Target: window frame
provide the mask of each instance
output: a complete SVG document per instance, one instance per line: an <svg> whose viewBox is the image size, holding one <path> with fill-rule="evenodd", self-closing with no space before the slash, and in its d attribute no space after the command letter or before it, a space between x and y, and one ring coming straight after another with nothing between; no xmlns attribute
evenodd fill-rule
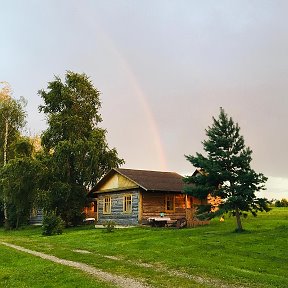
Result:
<svg viewBox="0 0 288 288"><path fill-rule="evenodd" d="M103 200L103 214L107 215L111 214L112 206L112 200L111 196L105 196ZM108 209L104 209L106 208L108 207Z"/></svg>
<svg viewBox="0 0 288 288"><path fill-rule="evenodd" d="M132 199L133 198L132 194L127 194L123 195L123 213L126 214L132 214L133 207L132 206L132 202L133 204ZM130 208L128 211L127 207L127 203L130 202ZM130 197L130 200L126 199L129 197Z"/></svg>
<svg viewBox="0 0 288 288"><path fill-rule="evenodd" d="M166 194L165 197L165 212L169 213L170 212L175 212L175 195L173 194ZM172 202L172 209L168 209L168 202L172 201L170 202Z"/></svg>

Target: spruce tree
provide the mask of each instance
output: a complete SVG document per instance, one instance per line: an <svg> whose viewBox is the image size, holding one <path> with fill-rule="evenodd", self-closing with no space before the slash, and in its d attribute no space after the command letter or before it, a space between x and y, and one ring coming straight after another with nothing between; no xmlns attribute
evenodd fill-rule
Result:
<svg viewBox="0 0 288 288"><path fill-rule="evenodd" d="M199 173L195 173L191 176L184 177L184 181L188 184L195 184L185 186L185 192L195 197L206 200L208 195L221 198L221 203L215 211L210 204L197 210L200 217L209 219L227 213L231 213L236 217L237 227L236 231L240 232L243 231L241 220L241 216L247 216L247 212L251 212L255 217L258 211L268 211L268 201L264 198L257 198L255 192L266 189L264 185L267 179L262 173L257 173L250 167L252 150L245 146L244 139L239 133L240 129L239 125L230 117L225 113L224 109L220 108L219 120L213 117L213 122L212 126L205 130L208 139L202 142L204 150L207 155L205 156L200 153L196 153L196 156L185 156L189 162L198 169Z"/></svg>

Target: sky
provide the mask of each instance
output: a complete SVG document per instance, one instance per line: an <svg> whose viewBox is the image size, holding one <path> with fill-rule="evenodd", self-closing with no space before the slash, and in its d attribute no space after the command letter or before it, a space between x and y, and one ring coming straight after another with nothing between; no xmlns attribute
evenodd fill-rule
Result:
<svg viewBox="0 0 288 288"><path fill-rule="evenodd" d="M60 0L9 0L0 0L1 13L0 22L0 81L8 81L12 87L14 99L23 96L27 99L27 133L31 135L40 134L47 127L44 115L39 113L38 106L43 103L38 90L47 88L47 84L57 76L63 79L67 70L87 74L101 94L103 126L107 131L107 138L110 148L116 147L119 156L125 160L124 168L172 171L188 176L195 168L186 160L184 155L194 155L198 152L203 153L202 141L206 139L205 129L212 125L212 117L218 118L220 107L239 124L246 143L253 151L252 168L268 177L267 188L261 195L270 199L288 197L288 134L287 130L288 116L288 0L220 0L216 1L202 0L113 0L92 1Z"/></svg>

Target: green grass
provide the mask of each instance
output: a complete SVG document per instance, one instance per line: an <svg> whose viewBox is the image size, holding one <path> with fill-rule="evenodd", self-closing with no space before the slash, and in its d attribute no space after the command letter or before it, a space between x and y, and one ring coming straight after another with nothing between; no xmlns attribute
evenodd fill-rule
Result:
<svg viewBox="0 0 288 288"><path fill-rule="evenodd" d="M4 246L0 245L0 253L1 257L0 264L0 288L31 288L29 287L50 288L55 287L68 288L74 287L80 288L93 287L104 288L115 287L92 278L76 270L73 270L63 265L57 264L23 253L12 250Z"/></svg>
<svg viewBox="0 0 288 288"><path fill-rule="evenodd" d="M251 216L243 220L245 233L234 233L235 225L235 218L227 218L224 223L214 218L210 225L191 229L141 228L119 229L112 233L103 233L103 230L88 226L65 230L63 235L48 237L41 236L41 228L30 227L17 231L6 231L0 230L0 241L4 241L67 259L82 262L115 274L142 279L153 287L218 287L222 285L248 287L288 287L287 269L288 261L288 208L275 208L267 213L261 213L255 218ZM88 281L95 283L93 287L109 287L78 271L52 263L0 245L1 258L0 263L0 287L88 287ZM72 286L64 281L65 286L60 282L54 286L54 282L74 278ZM36 277L43 271L44 267L50 267L46 276ZM88 250L92 254L83 254L72 251L76 249ZM2 262L2 252L9 261ZM148 267L139 266L139 263L152 265ZM186 278L187 274L194 275L191 279ZM31 265L36 268L32 270L26 267ZM14 273L15 267L21 272ZM118 260L105 257L114 256ZM37 278L37 283L32 282ZM179 272L186 274L181 276Z"/></svg>

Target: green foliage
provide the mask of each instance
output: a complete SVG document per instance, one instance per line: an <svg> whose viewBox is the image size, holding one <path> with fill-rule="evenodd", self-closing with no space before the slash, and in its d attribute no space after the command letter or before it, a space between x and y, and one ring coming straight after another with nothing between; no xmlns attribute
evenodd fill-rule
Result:
<svg viewBox="0 0 288 288"><path fill-rule="evenodd" d="M20 136L20 130L25 124L25 117L26 115L24 109L26 103L25 99L21 96L20 100L16 100L11 97L11 89L8 83L2 81L0 84L4 84L4 87L0 89L0 166L1 168L6 165L9 160L15 158L15 151L13 148L13 144L17 141ZM0 192L1 201L3 204L3 214L6 227L9 227L8 220L8 211L7 209L8 205L6 197L6 192L0 187ZM2 182L2 180L0 177L0 182ZM0 186L3 185L0 183Z"/></svg>
<svg viewBox="0 0 288 288"><path fill-rule="evenodd" d="M64 227L64 221L60 218L62 217L55 215L57 214L53 212L49 212L44 215L43 222L42 231L43 229L42 235L49 236L54 235L58 234L56 235L62 234Z"/></svg>
<svg viewBox="0 0 288 288"><path fill-rule="evenodd" d="M0 89L0 166L4 165L5 152L7 155L6 162L10 159L14 158L14 151L11 146L17 139L20 135L20 129L24 127L26 114L24 110L26 104L26 100L22 97L18 100L11 97L11 90L9 86Z"/></svg>
<svg viewBox="0 0 288 288"><path fill-rule="evenodd" d="M108 220L110 221L106 221L103 225L107 233L114 232L115 227L116 223L114 221Z"/></svg>
<svg viewBox="0 0 288 288"><path fill-rule="evenodd" d="M5 219L4 216L4 204L2 200L0 200L0 226L1 228L4 224Z"/></svg>
<svg viewBox="0 0 288 288"><path fill-rule="evenodd" d="M288 200L284 198L280 200L276 200L275 203L275 207L288 207Z"/></svg>
<svg viewBox="0 0 288 288"><path fill-rule="evenodd" d="M48 83L48 91L40 90L39 95L44 99L44 105L40 106L40 110L46 114L48 123L48 127L42 136L42 143L44 151L40 157L45 166L43 180L41 188L44 208L48 211L55 211L60 215L67 225L77 225L81 219L81 213L86 202L86 197L88 190L98 182L102 176L112 168L121 165L124 161L118 158L116 149L109 149L106 139L106 131L97 126L102 119L99 110L101 106L100 97L100 93L85 74L79 74L68 71L64 82L57 76L54 81Z"/></svg>
<svg viewBox="0 0 288 288"><path fill-rule="evenodd" d="M48 83L48 92L40 89L39 94L43 99L45 104L40 107L40 111L44 112L48 117L48 129L42 134L42 143L47 149L54 148L60 142L66 140L75 141L81 139L87 139L93 130L101 120L99 112L101 106L100 97L99 99L100 93L96 88L94 88L92 83L86 75L67 71L64 84L59 77L56 77L54 81Z"/></svg>
<svg viewBox="0 0 288 288"><path fill-rule="evenodd" d="M35 159L28 157L21 158L16 158L9 161L0 171L0 194L1 198L6 200L7 210L7 228L17 228L21 225L26 225L29 219L31 210L35 207L36 192L38 185L39 174L41 170L41 164Z"/></svg>
<svg viewBox="0 0 288 288"><path fill-rule="evenodd" d="M240 135L240 127L234 123L231 117L229 118L222 108L220 110L219 120L213 117L213 125L206 130L207 139L203 143L204 150L207 154L207 157L197 152L195 156L186 156L187 160L194 166L199 169L199 173L195 175L185 177L184 180L187 184L195 184L189 185L185 188L185 192L201 199L206 199L209 193L214 197L219 197L223 200L217 211L211 212L209 205L204 213L202 209L202 216L210 218L226 213L230 212L236 217L237 223L237 230L242 232L242 228L240 216L245 214L245 212L251 212L255 217L258 211L269 211L268 204L270 203L264 198L257 198L255 192L265 189L264 183L268 179L261 173L258 174L250 167L252 151L249 147L245 147L243 136Z"/></svg>
<svg viewBox="0 0 288 288"><path fill-rule="evenodd" d="M26 157L31 157L33 153L34 148L29 137L25 137L21 136L14 142L12 147L14 151L15 157L19 158Z"/></svg>

